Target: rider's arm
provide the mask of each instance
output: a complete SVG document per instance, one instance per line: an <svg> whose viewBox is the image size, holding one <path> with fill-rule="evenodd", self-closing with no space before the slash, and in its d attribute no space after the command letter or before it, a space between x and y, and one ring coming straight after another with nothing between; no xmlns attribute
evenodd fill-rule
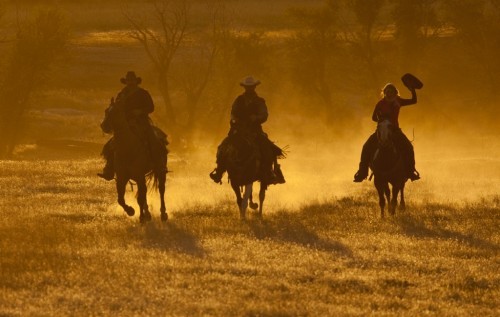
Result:
<svg viewBox="0 0 500 317"><path fill-rule="evenodd" d="M410 99L406 99L400 98L399 103L400 101L400 106L404 106L416 104L417 102L417 97L415 89L410 89L412 96L412 98Z"/></svg>
<svg viewBox="0 0 500 317"><path fill-rule="evenodd" d="M379 107L380 101L375 107L375 108L372 115L372 121L377 122L379 121L379 111L380 113Z"/></svg>
<svg viewBox="0 0 500 317"><path fill-rule="evenodd" d="M231 111L231 121L238 121L236 120L240 119L238 115L239 101L239 96L238 99L237 97L233 103Z"/></svg>
<svg viewBox="0 0 500 317"><path fill-rule="evenodd" d="M266 104L264 99L262 99L260 103L259 101L259 104L256 115L256 122L260 123L261 124L267 121L268 116L268 112Z"/></svg>
<svg viewBox="0 0 500 317"><path fill-rule="evenodd" d="M148 114L152 113L154 110L154 104L151 95L146 91L145 90L144 103L144 108L143 110Z"/></svg>

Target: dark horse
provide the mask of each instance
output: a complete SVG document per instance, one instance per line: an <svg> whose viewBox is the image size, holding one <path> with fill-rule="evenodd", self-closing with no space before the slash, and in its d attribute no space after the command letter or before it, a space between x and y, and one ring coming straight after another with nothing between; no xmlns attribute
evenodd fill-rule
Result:
<svg viewBox="0 0 500 317"><path fill-rule="evenodd" d="M145 141L140 138L138 133L132 129L127 119L123 107L112 99L110 106L106 109L104 119L101 126L104 132L113 132L114 157L116 177L116 185L118 197L118 202L129 216L133 216L135 212L133 207L129 206L125 202L124 196L127 183L131 180L135 181L138 187L137 196L137 200L140 210L140 219L141 223L151 220L151 215L148 209L147 198L147 184L153 179L153 188L158 188L161 202L161 220L165 222L168 218L164 199L167 169L166 168L167 161L166 138L162 131L155 134L159 135L163 134L163 138L159 138L162 147L166 147L159 153L163 153L159 159L164 169L153 168L150 152L154 153L148 146Z"/></svg>
<svg viewBox="0 0 500 317"><path fill-rule="evenodd" d="M240 129L228 137L228 141L223 156L227 166L228 178L236 196L236 200L240 213L240 217L243 221L246 217L247 208L249 207L255 210L258 208L258 216L261 218L267 188L270 184L264 175L266 167L271 168L271 164L267 165L262 163L257 137L253 134L242 129ZM252 194L253 190L253 183L260 180L259 204L253 202ZM270 141L266 140L273 149L277 158L283 156L283 152Z"/></svg>
<svg viewBox="0 0 500 317"><path fill-rule="evenodd" d="M378 147L375 153L370 166L373 172L374 178L374 184L377 190L379 197L379 203L381 211L381 216L384 217L384 210L386 202L385 196L389 205L389 213L394 216L397 205L397 198L399 193L401 193L400 206L401 211L405 209L404 192L405 183L408 179L405 173L403 158L401 154L397 149L392 138L393 128L389 120L383 120L377 124L377 131ZM391 198L391 193L388 185L392 184L392 201Z"/></svg>

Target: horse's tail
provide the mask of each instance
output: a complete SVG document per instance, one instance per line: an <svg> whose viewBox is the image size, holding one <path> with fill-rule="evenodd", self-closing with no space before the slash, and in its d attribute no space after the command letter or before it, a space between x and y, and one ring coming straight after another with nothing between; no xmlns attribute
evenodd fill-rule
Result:
<svg viewBox="0 0 500 317"><path fill-rule="evenodd" d="M159 189L158 188L159 180L159 173L156 173L154 170L146 174L146 181L149 189L149 186L155 190Z"/></svg>
<svg viewBox="0 0 500 317"><path fill-rule="evenodd" d="M282 159L286 158L287 155L289 150L289 146L288 145L283 148L278 147L274 142L271 142L272 150L273 155L278 159Z"/></svg>

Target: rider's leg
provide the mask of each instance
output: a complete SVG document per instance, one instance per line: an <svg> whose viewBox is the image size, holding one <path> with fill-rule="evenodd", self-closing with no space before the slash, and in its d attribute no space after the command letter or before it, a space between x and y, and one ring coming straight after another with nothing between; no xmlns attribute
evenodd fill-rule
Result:
<svg viewBox="0 0 500 317"><path fill-rule="evenodd" d="M216 162L217 166L216 167L209 175L212 180L217 183L221 183L221 182L223 175L227 168L227 166L225 162L224 153L226 146L228 142L228 137L226 137L218 147L217 153L216 156Z"/></svg>
<svg viewBox="0 0 500 317"><path fill-rule="evenodd" d="M102 152L102 154L106 161L106 163L102 173L98 173L97 175L102 178L109 181L110 180L114 179L114 173L115 175L114 166L114 145L113 138L111 138L104 146Z"/></svg>
<svg viewBox="0 0 500 317"><path fill-rule="evenodd" d="M376 149L377 145L377 138L376 133L373 133L368 139L363 146L360 163L359 164L359 168L357 172L354 176L354 182L362 182L368 175L368 169L371 158Z"/></svg>
<svg viewBox="0 0 500 317"><path fill-rule="evenodd" d="M404 161L406 162L406 166L407 177L414 181L420 178L419 174L415 168L415 159L413 146L411 142L399 128L395 134L396 145L402 152L404 156Z"/></svg>
<svg viewBox="0 0 500 317"><path fill-rule="evenodd" d="M283 157L284 155L283 150L277 146L273 143L269 141L269 142L271 149L270 157L272 160L272 165L274 166L273 170L277 185L278 184L283 184L286 182L283 173L281 169L280 164L278 164L278 157Z"/></svg>
<svg viewBox="0 0 500 317"><path fill-rule="evenodd" d="M263 179L266 184L277 184L281 182L273 169L273 164L277 158L274 154L274 145L268 138L266 134L262 132L262 133L258 134L257 139L258 150L260 154L261 170L261 175Z"/></svg>

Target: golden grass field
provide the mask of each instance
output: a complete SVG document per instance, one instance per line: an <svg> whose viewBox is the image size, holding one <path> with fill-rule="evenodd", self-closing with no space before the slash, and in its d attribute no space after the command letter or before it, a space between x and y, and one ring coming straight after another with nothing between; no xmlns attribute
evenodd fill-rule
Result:
<svg viewBox="0 0 500 317"><path fill-rule="evenodd" d="M77 3L61 5L62 12L68 14L73 34L66 63L49 75L49 86L37 95L28 113L25 135L12 160L0 160L0 316L420 316L500 316L500 147L498 127L466 132L459 121L449 120L450 129L442 129L445 118L438 108L443 100L433 96L433 88L427 85L419 96L419 106L438 128L432 130L410 118L413 109L401 113L401 125L411 140L411 128L416 125L415 155L422 179L406 186L407 210L381 220L376 192L372 182L352 183L362 145L374 125L370 120L372 104L352 98L366 114L356 131L348 131L342 136L335 135L316 120L307 121L300 113L283 115L278 109L302 109L310 105L295 106L286 94L274 94L272 83L263 83L259 90L268 102L270 118L263 128L278 145L291 147L282 165L288 183L268 189L262 221L252 214L242 223L229 184L215 185L207 176L214 167L216 147L223 135L214 132L191 152L175 151L182 147L173 144L169 158L166 202L169 222L160 222L157 194L149 192L153 221L141 226L137 215L128 218L116 202L115 183L102 181L95 174L104 166L99 156L100 147L109 138L98 129L104 108L121 87L119 80L127 70L137 70L159 109L162 101L154 84L154 72L141 47L128 38L121 3L103 1L102 5ZM292 26L284 13L291 5L320 6L324 1L286 0L260 1L227 1L229 8L237 12L234 19L237 29L265 31L267 36L288 34ZM477 105L455 95L444 102ZM127 191L127 202L137 208L132 191ZM11 21L17 17L16 11L10 12ZM204 16L203 7L196 14ZM132 10L137 1L130 1Z"/></svg>
<svg viewBox="0 0 500 317"><path fill-rule="evenodd" d="M376 195L372 183L351 184L351 171L318 158L312 167L297 169L300 159L292 153L282 162L289 183L269 189L262 222L250 214L248 222L240 222L230 186L213 184L206 175L211 165L195 158L191 161L172 158L167 190L167 206L170 218L166 225L160 222L156 195L150 192L150 203L153 208L153 222L140 226L137 216L129 218L116 203L114 185L98 179L95 175L103 163L97 159L0 161L0 251L0 316L61 315L228 316L335 316L341 315L420 316L494 316L499 314L499 225L500 205L498 172L499 160L448 162L441 165L420 163L423 179L407 186L407 211L380 220ZM478 170L476 180L458 176L434 177L448 169L460 171ZM472 189L470 195L459 196L468 186ZM135 206L133 193L128 193L128 200Z"/></svg>

